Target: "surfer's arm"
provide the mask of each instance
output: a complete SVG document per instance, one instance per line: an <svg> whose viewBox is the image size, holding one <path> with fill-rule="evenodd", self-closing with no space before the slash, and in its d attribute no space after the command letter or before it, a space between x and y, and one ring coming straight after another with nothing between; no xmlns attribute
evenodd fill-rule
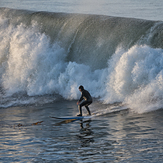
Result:
<svg viewBox="0 0 163 163"><path fill-rule="evenodd" d="M79 104L83 99L83 92L80 98L77 103L78 106Z"/></svg>
<svg viewBox="0 0 163 163"><path fill-rule="evenodd" d="M78 106L80 102L78 100L77 104Z"/></svg>

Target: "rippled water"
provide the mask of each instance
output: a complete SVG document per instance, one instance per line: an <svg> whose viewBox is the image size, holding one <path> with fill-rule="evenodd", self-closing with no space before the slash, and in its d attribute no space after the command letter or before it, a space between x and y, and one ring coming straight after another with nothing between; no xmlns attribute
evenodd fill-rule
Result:
<svg viewBox="0 0 163 163"><path fill-rule="evenodd" d="M104 114L101 116L95 117L89 120L69 122L71 121L63 121L50 118L48 116L56 116L71 115L77 112L74 101L64 101L64 103L57 102L53 104L49 104L41 107L19 107L4 109L0 109L0 119L1 117L0 126L0 161L5 162L73 162L122 162L126 163L144 162L161 163L163 159L163 111L161 110L154 112L143 114L130 113L130 111L126 110L109 114Z"/></svg>
<svg viewBox="0 0 163 163"><path fill-rule="evenodd" d="M102 114L91 119L80 121L64 121L51 118L48 116L69 116L77 114L76 101L67 101L57 101L52 104L46 104L42 106L28 106L5 108L0 108L0 162L5 163L10 163L14 162L19 163L42 163L40 162L53 163L89 163L104 163L108 162L115 163L163 163L163 110L159 110L152 112L141 114L133 113L129 110L124 110L112 113L108 113L108 107L114 107L110 106L102 105L96 101L91 107L93 112L95 107L97 111L101 111ZM159 0L139 1L123 0L101 0L103 1L87 0L80 1L72 0L54 0L56 1L49 0L45 1L37 0L33 1L29 0L25 1L15 0L0 0L0 7L3 7L40 11L74 13L105 15L123 17L138 18L150 20L163 20L163 11L162 7L163 1ZM5 101L9 101L10 104L5 107L13 105L17 102L21 105L31 104L35 105L38 100L40 105L45 103L45 101L51 102L54 101L53 97L38 96L40 97L30 97L30 103L22 98L18 99L14 97L11 101L8 98L4 97ZM157 86L153 94L163 96ZM162 99L156 96L156 98L147 100L143 103L150 101L153 106L156 99ZM1 33L6 35L6 26L1 25L4 30ZM33 38L35 31L26 38ZM23 33L24 28L21 27L20 34ZM146 51L153 56L153 51ZM159 107L162 107L162 102L160 100ZM16 54L21 58L21 56L16 50ZM152 66L150 65L156 62L151 62L147 68ZM135 102L134 104L138 107L143 105L139 105ZM161 86L160 82L155 82L160 86ZM144 96L149 95L145 91ZM16 30L16 35L20 32ZM8 38L12 41L12 36ZM150 84L150 88L152 88L153 84ZM14 75L12 79L16 79ZM8 78L5 82L9 82ZM21 51L21 54L26 54ZM17 61L14 66L18 63ZM64 85L66 88L67 84ZM8 52L6 56L8 57Z"/></svg>

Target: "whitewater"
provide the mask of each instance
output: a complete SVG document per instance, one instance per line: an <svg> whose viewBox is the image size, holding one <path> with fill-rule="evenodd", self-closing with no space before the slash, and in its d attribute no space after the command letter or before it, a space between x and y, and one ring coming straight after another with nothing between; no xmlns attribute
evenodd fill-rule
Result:
<svg viewBox="0 0 163 163"><path fill-rule="evenodd" d="M39 12L23 10L18 10L5 8L1 8L0 11L0 71L1 99L0 106L5 107L25 104L42 103L47 103L52 102L57 99L59 95L66 99L71 100L78 99L80 95L77 89L79 85L83 84L91 93L93 97L106 104L121 102L136 112L140 113L160 109L163 104L162 100L163 88L162 82L163 80L163 23L162 21L153 21L140 19L105 16L101 15L79 14L52 13L48 12ZM44 101L40 100L44 95Z"/></svg>

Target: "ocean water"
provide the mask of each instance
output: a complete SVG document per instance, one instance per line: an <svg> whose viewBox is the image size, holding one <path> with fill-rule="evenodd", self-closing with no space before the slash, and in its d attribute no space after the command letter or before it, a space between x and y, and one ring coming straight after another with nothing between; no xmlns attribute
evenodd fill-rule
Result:
<svg viewBox="0 0 163 163"><path fill-rule="evenodd" d="M55 1L40 1L0 0L0 100L0 162L102 162L150 162L161 163L163 159L162 153L163 149L162 129L163 117L162 109L163 105L163 6L163 1L159 0L156 1L152 0L145 1L117 0L113 1L105 0L99 1L93 0L85 1L67 0ZM90 92L94 100L93 104L89 107L94 115L91 119L79 121L63 121L50 118L50 116L70 116L78 114L76 103L80 96L80 94L77 87L82 84ZM83 107L84 114L87 113Z"/></svg>

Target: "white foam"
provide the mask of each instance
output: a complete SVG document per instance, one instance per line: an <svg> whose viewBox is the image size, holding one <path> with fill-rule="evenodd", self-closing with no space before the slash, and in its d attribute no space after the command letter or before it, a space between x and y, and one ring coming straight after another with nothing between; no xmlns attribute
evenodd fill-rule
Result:
<svg viewBox="0 0 163 163"><path fill-rule="evenodd" d="M64 60L66 55L65 54L64 49L60 48L58 44L50 45L50 40L45 34L41 34L37 29L37 25L33 25L33 27L26 29L22 24L12 29L6 29L7 34L6 37L11 41L6 41L5 44L8 48L7 57L1 65L2 68L5 69L2 73L3 73L3 83L2 81L3 86L6 91L7 95L11 95L14 93L21 91L26 91L29 96L36 95L41 95L45 94L54 93L55 90L53 86L56 84L55 81L64 68L65 64Z"/></svg>
<svg viewBox="0 0 163 163"><path fill-rule="evenodd" d="M126 104L128 104L130 108L139 113L141 113L157 109L162 108L162 102L163 86L162 82L163 68L163 49L154 49L147 46L134 46L126 52L119 48L116 53L112 57L112 58L109 62L109 67L108 71L110 74L107 80L107 88L106 93L104 98L103 98L106 103L117 101L122 101Z"/></svg>

